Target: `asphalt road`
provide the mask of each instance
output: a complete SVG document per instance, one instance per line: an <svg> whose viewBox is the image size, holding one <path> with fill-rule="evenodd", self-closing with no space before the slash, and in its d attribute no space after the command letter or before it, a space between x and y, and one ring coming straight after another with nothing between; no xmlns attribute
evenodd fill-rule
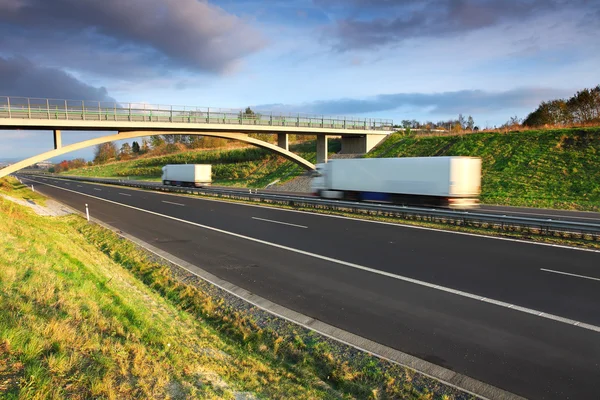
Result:
<svg viewBox="0 0 600 400"><path fill-rule="evenodd" d="M469 210L470 212L494 215L501 215L514 216L538 219L545 218L555 220L569 221L579 223L600 223L600 212L593 212L569 210L546 209L536 208L488 205L486 204L475 209ZM258 192L264 194L270 194L287 196L306 197L312 197L312 193L302 192L276 191L276 189L258 189ZM221 186L213 185L212 188L234 192L246 192L249 190L244 188ZM142 182L154 186L162 186L162 182L146 181ZM141 181L113 179L116 181L122 181L132 183L139 183ZM111 178L101 178L105 180Z"/></svg>
<svg viewBox="0 0 600 400"><path fill-rule="evenodd" d="M600 253L475 236L252 206L78 182L35 177L37 190L81 211L87 202L93 216L241 287L284 306L348 331L528 398L599 398L600 389L600 332L448 292L456 290L600 327ZM444 289L428 287L427 284L439 285ZM407 279L420 280L412 284Z"/></svg>

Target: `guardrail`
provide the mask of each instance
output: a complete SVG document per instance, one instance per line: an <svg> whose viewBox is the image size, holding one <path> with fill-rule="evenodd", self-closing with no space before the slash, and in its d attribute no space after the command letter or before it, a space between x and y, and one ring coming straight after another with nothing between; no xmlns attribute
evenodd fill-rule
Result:
<svg viewBox="0 0 600 400"><path fill-rule="evenodd" d="M267 111L246 112L240 109L234 109L164 105L158 105L94 101L7 97L0 97L0 118L17 119L116 121L189 123L224 124L324 128L334 129L375 130L392 131L393 122L391 119L321 116L296 113L274 113Z"/></svg>
<svg viewBox="0 0 600 400"><path fill-rule="evenodd" d="M583 239L596 241L600 240L600 224L581 223L569 221L512 216L484 214L475 212L433 209L392 205L319 199L315 197L260 193L251 189L247 192L217 188L206 187L202 188L192 188L165 186L158 182L143 182L96 178L61 176L50 174L42 174L49 176L64 179L108 184L177 193L195 194L229 199L251 201L289 206L297 208L309 208L393 217L416 221L444 223L461 226L470 226L497 229L503 231L509 231L559 237L576 235Z"/></svg>

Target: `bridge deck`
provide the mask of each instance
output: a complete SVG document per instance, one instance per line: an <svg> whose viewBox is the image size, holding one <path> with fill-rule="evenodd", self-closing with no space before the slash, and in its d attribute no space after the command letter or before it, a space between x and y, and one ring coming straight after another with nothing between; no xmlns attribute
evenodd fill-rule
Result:
<svg viewBox="0 0 600 400"><path fill-rule="evenodd" d="M275 114L263 112L248 115L241 110L201 107L146 105L43 99L0 97L0 128L9 129L19 128L28 129L119 130L117 131L142 129L147 130L198 131L277 132L285 132L301 134L363 135L367 134L384 135L392 131L392 121L383 119L334 117L293 114Z"/></svg>

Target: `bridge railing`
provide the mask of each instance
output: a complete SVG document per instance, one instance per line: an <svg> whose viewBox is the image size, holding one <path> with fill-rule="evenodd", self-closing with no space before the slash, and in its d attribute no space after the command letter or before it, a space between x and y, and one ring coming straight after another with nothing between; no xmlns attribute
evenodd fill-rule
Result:
<svg viewBox="0 0 600 400"><path fill-rule="evenodd" d="M389 119L323 116L303 114L279 113L260 111L248 113L241 109L233 109L164 105L151 105L143 103L119 103L95 101L64 100L16 97L6 97L0 97L0 118L19 119L66 120L112 121L192 123L249 125L295 127L312 127L316 128L372 130L392 130L393 121Z"/></svg>

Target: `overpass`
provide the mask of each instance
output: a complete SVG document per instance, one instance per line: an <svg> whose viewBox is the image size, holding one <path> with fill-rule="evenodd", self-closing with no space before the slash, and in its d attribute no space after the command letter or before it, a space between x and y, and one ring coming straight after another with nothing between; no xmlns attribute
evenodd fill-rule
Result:
<svg viewBox="0 0 600 400"><path fill-rule="evenodd" d="M54 149L15 163L0 170L0 177L6 176L32 164L73 151L112 141L147 136L167 134L211 136L245 142L277 153L309 170L316 168L313 164L289 150L288 134L317 136L316 154L318 163L327 161L327 136L342 137L342 153L366 153L392 132L392 121L383 119L334 117L297 114L274 114L270 112L247 114L242 110L217 108L106 102L7 97L0 97L0 130L46 130L54 132ZM117 133L79 142L66 146L62 146L61 132L66 130L109 131ZM277 134L277 145L251 137L252 133Z"/></svg>

